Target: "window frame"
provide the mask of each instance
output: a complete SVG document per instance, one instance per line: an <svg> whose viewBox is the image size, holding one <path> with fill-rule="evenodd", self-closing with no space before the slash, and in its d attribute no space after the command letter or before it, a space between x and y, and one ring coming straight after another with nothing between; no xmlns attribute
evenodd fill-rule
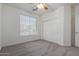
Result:
<svg viewBox="0 0 79 59"><path fill-rule="evenodd" d="M33 35L31 36L36 35L38 34L38 29L37 25L38 27L37 21L37 17L33 16L25 15L20 15L20 36L30 36ZM36 33L32 34L34 33L30 34L30 30L28 35L26 34L23 35L21 31L21 16L25 16L26 18L26 16L35 18L36 20ZM30 24L30 19L29 22Z"/></svg>

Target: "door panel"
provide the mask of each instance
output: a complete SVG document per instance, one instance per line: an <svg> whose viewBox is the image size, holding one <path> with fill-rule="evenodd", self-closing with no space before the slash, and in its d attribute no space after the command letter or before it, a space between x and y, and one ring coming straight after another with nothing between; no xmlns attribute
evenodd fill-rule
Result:
<svg viewBox="0 0 79 59"><path fill-rule="evenodd" d="M79 7L76 7L75 12L76 12L75 15L75 46L78 47L79 47Z"/></svg>
<svg viewBox="0 0 79 59"><path fill-rule="evenodd" d="M43 38L46 40L60 44L62 44L62 39L61 36L62 38L62 34L63 30L62 32L61 20L57 19L53 20L50 20L43 23Z"/></svg>

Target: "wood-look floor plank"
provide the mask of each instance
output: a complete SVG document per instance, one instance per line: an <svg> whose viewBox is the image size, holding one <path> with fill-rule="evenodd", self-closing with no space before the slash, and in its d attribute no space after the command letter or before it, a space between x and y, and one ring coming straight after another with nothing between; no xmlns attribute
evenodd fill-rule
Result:
<svg viewBox="0 0 79 59"><path fill-rule="evenodd" d="M5 47L4 46L0 52L0 56L6 56L4 55L9 56L79 56L79 48L71 47L67 47L58 45L58 44L47 41L43 40L35 40L37 41L33 41L25 43L14 45Z"/></svg>

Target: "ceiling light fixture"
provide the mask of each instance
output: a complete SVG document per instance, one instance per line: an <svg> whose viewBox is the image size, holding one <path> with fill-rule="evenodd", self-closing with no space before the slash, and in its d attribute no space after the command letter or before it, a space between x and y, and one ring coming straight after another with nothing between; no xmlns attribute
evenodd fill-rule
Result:
<svg viewBox="0 0 79 59"><path fill-rule="evenodd" d="M48 7L46 3L37 3L33 5L35 5L35 9L34 7L33 11L42 10L48 10Z"/></svg>

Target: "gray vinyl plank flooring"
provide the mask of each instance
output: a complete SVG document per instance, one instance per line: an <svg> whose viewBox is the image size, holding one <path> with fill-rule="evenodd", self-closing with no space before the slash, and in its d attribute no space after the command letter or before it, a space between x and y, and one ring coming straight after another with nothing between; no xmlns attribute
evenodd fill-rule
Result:
<svg viewBox="0 0 79 59"><path fill-rule="evenodd" d="M55 43L52 43L48 41L42 40L35 40L37 41L33 41L25 43L18 44L10 46L5 47L4 46L0 52L0 56L79 56L79 48L77 47L78 48L74 47L69 47L61 46Z"/></svg>

